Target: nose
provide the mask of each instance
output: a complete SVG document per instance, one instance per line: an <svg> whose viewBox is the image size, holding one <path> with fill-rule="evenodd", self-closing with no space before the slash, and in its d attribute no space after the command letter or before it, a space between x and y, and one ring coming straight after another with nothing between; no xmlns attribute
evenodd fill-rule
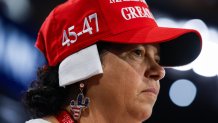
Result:
<svg viewBox="0 0 218 123"><path fill-rule="evenodd" d="M150 66L145 73L145 76L148 78L152 79L156 81L158 81L164 78L165 74L165 69L156 62L154 62L150 64Z"/></svg>

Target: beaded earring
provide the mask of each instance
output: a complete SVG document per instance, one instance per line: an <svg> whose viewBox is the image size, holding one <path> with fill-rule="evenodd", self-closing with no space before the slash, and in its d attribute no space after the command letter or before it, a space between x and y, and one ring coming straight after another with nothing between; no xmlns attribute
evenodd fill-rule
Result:
<svg viewBox="0 0 218 123"><path fill-rule="evenodd" d="M73 115L73 117L76 121L77 120L80 118L82 111L89 107L90 99L88 97L84 97L83 91L84 87L84 83L80 83L80 92L77 97L77 100L72 100L70 103L71 111Z"/></svg>

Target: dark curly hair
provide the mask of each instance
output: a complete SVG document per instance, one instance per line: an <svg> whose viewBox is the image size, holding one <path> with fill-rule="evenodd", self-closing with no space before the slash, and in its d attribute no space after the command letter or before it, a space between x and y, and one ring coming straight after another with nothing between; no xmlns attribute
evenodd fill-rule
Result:
<svg viewBox="0 0 218 123"><path fill-rule="evenodd" d="M45 66L41 68L38 68L37 75L37 80L34 80L24 95L23 103L24 101L24 103L27 107L34 118L47 116L48 115L53 115L57 113L61 110L61 108L63 105L63 100L66 100L67 96L66 93L68 93L68 91L66 88L60 87L59 88L58 81L58 66L53 67L47 66Z"/></svg>

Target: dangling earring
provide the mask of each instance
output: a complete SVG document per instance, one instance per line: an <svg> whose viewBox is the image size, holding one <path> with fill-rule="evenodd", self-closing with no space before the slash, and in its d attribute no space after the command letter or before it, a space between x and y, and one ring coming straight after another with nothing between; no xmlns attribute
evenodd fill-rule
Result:
<svg viewBox="0 0 218 123"><path fill-rule="evenodd" d="M83 111L87 108L88 108L90 101L91 100L87 97L84 97L83 91L84 87L84 83L80 83L80 92L77 97L77 100L76 101L72 100L70 103L71 111L73 113L73 117L76 121L77 120L80 118L82 111Z"/></svg>

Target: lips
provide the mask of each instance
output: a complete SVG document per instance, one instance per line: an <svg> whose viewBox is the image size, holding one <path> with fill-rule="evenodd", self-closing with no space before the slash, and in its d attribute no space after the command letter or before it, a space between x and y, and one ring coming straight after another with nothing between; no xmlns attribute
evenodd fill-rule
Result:
<svg viewBox="0 0 218 123"><path fill-rule="evenodd" d="M158 94L158 93L157 89L153 88L149 88L142 91L143 92L148 93L152 93L156 95Z"/></svg>

